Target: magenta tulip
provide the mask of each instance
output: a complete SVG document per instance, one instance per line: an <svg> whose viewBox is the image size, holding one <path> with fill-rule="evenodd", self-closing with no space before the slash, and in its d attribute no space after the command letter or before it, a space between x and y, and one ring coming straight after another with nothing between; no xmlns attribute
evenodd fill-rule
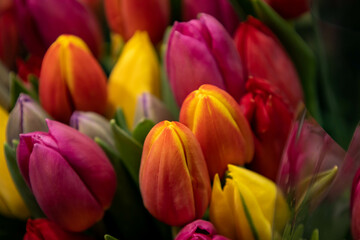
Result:
<svg viewBox="0 0 360 240"><path fill-rule="evenodd" d="M198 219L200 220L195 220L195 221L186 225L178 234L175 239L176 240L188 240L192 239L207 240L227 240L229 239L225 237L217 234L216 230L212 223L204 220Z"/></svg>
<svg viewBox="0 0 360 240"><path fill-rule="evenodd" d="M116 174L111 164L102 150L95 142L85 135L70 127L55 121L47 120L49 132L36 132L20 135L20 141L17 151L17 158L20 171L28 185L31 189L39 205L47 217L68 231L82 231L88 228L102 218L105 210L109 208L116 189Z"/></svg>
<svg viewBox="0 0 360 240"><path fill-rule="evenodd" d="M177 102L180 106L188 94L197 89L204 84L212 84L228 92L238 101L245 91L245 80L243 74L243 70L240 58L233 41L230 36L221 24L212 16L205 14L201 14L199 19L186 22L175 23L169 36L168 47L166 55L166 66L170 84Z"/></svg>

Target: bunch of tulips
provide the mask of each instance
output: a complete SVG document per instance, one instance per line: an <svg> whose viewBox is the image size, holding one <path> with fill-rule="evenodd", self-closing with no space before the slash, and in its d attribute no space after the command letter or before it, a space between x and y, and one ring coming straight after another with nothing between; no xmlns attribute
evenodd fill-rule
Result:
<svg viewBox="0 0 360 240"><path fill-rule="evenodd" d="M314 92L316 59L307 44L290 23L309 16L311 2L303 0L64 0L0 0L0 238L32 240L131 239L203 239L226 240L335 239L360 238L360 177L359 130L355 130L351 143L346 151L320 126L316 90Z"/></svg>

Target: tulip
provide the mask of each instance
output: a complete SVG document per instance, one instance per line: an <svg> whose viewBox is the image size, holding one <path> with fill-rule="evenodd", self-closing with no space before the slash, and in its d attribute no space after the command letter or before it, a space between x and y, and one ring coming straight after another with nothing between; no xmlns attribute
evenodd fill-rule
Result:
<svg viewBox="0 0 360 240"><path fill-rule="evenodd" d="M263 0L268 4L280 15L284 18L287 19L293 19L299 17L303 14L309 11L309 0L294 0L290 1L286 0Z"/></svg>
<svg viewBox="0 0 360 240"><path fill-rule="evenodd" d="M149 119L156 123L160 122L164 120L173 120L174 118L166 107L164 103L162 102L157 98L151 94L149 93L144 93L140 95L139 95L137 99L137 103L135 112L134 121L134 126L135 126L143 119Z"/></svg>
<svg viewBox="0 0 360 240"><path fill-rule="evenodd" d="M201 220L195 220L194 222L190 223L183 228L178 234L175 239L176 240L200 239L213 240L228 240L227 238L217 234L216 230L212 223L207 221Z"/></svg>
<svg viewBox="0 0 360 240"><path fill-rule="evenodd" d="M292 109L295 110L300 102L303 100L303 95L300 81L295 68L289 57L280 42L272 32L262 23L258 20L250 16L247 21L240 24L235 36L235 42L243 63L246 78L251 76L266 79L279 89L281 95L286 102L288 102Z"/></svg>
<svg viewBox="0 0 360 240"><path fill-rule="evenodd" d="M141 161L139 177L140 188L143 201L145 206L152 215L159 220L173 226L181 226L194 220L202 217L209 203L211 191L210 182L205 161L200 146L195 137L187 127L178 122L173 122L163 121L154 126L145 139Z"/></svg>
<svg viewBox="0 0 360 240"><path fill-rule="evenodd" d="M63 239L70 240L89 240L93 238L88 237L75 233L68 232L64 231L61 227L54 223L46 219L37 219L33 220L28 218L26 226L26 233L23 239L24 240L65 240Z"/></svg>
<svg viewBox="0 0 360 240"><path fill-rule="evenodd" d="M18 25L20 34L26 46L31 53L37 55L43 55L53 42L62 34L69 34L77 36L85 41L95 56L100 56L102 39L100 27L99 27L95 17L92 14L83 4L76 0L64 0L60 1L56 0L39 1L25 0L15 0Z"/></svg>
<svg viewBox="0 0 360 240"><path fill-rule="evenodd" d="M105 11L110 28L114 32L119 34L127 41L138 31L147 31L153 43L157 43L162 40L166 28L170 22L170 0L149 0L145 1L141 0L105 0Z"/></svg>
<svg viewBox="0 0 360 240"><path fill-rule="evenodd" d="M1 145L0 152L0 214L6 216L15 218L26 219L30 214L13 181L8 168L5 157L4 150L4 144L6 141L5 132L5 128L8 121L8 114L5 110L0 107L0 147Z"/></svg>
<svg viewBox="0 0 360 240"><path fill-rule="evenodd" d="M41 70L39 82L39 95L41 104L46 111L53 117L63 122L68 122L71 114L74 110L93 111L100 114L104 113L107 100L106 77L104 72L99 64L91 54L86 45L80 38L69 35L62 35L54 42L48 50L44 58Z"/></svg>
<svg viewBox="0 0 360 240"><path fill-rule="evenodd" d="M85 135L70 127L55 121L47 120L49 132L37 132L20 135L20 141L17 150L17 159L20 171L25 180L32 191L39 205L46 216L66 230L71 231L82 231L88 228L102 218L105 210L109 208L116 189L116 178L115 171L104 153L101 149L95 142Z"/></svg>
<svg viewBox="0 0 360 240"><path fill-rule="evenodd" d="M212 16L205 14L201 14L199 19L187 22L175 23L170 33L166 55L166 66L170 84L177 102L180 106L188 94L197 89L203 84L211 84L227 91L238 101L243 94L245 89L245 80L243 74L243 70L240 58L237 52L233 41L222 25Z"/></svg>
<svg viewBox="0 0 360 240"><path fill-rule="evenodd" d="M19 51L19 47L20 43L18 30L16 24L16 13L12 1L6 1L2 0L4 1L0 6L0 61L4 63L7 68L12 69L15 67L15 63L16 57Z"/></svg>
<svg viewBox="0 0 360 240"><path fill-rule="evenodd" d="M32 55L25 61L21 59L20 58L16 60L16 63L18 71L17 73L20 78L21 78L23 82L28 82L28 78L30 74L31 74L37 78L39 78L40 74L41 67L42 61L43 60L41 57L34 55Z"/></svg>
<svg viewBox="0 0 360 240"><path fill-rule="evenodd" d="M97 137L102 140L110 146L115 147L114 139L112 137L112 133L109 120L100 115L93 112L87 112L75 111L72 115L70 119L70 126L76 129L80 132L88 136L93 139Z"/></svg>
<svg viewBox="0 0 360 240"><path fill-rule="evenodd" d="M225 187L221 187L220 179L217 174L214 179L210 207L210 219L219 233L231 239L238 240L242 239L246 240L257 239L261 240L266 239L272 239L272 225L275 224L274 231L281 231L289 217L289 208L281 192L278 191L275 183L260 175L247 169L231 165L228 165L229 177L226 178Z"/></svg>
<svg viewBox="0 0 360 240"><path fill-rule="evenodd" d="M146 32L137 32L125 45L121 55L118 60L111 73L108 84L109 100L109 115L112 115L117 107L122 107L128 124L131 127L134 120L135 109L138 95L147 92L152 94L158 98L160 95L160 68L156 53Z"/></svg>
<svg viewBox="0 0 360 240"><path fill-rule="evenodd" d="M250 124L254 135L255 149L255 153L253 161L251 163L251 169L274 181L276 180L278 169L281 161L282 153L289 135L292 121L295 116L288 105L284 101L280 95L278 90L269 82L265 80L257 78L249 78L247 85L247 89L248 93L241 99L240 104L242 111Z"/></svg>
<svg viewBox="0 0 360 240"><path fill-rule="evenodd" d="M353 239L359 239L360 237L360 190L359 192L360 186L360 168L358 168L358 169L352 183L351 200L351 207L350 205L351 213L351 227Z"/></svg>
<svg viewBox="0 0 360 240"><path fill-rule="evenodd" d="M180 111L180 122L189 127L196 137L200 144L206 160L210 177L212 179L217 172L221 178L224 174L228 164L242 165L251 161L254 154L254 142L250 127L246 119L243 115L239 106L235 100L226 92L212 85L202 85L199 89L191 93L185 100Z"/></svg>
<svg viewBox="0 0 360 240"><path fill-rule="evenodd" d="M182 0L182 19L186 21L193 19L196 19L199 13L205 13L213 16L226 28L228 32L232 35L236 29L240 21L237 15L229 1L230 0L199 0L195 1L189 0Z"/></svg>
<svg viewBox="0 0 360 240"><path fill-rule="evenodd" d="M42 107L27 95L25 94L20 94L14 107L9 116L8 124L6 130L7 141L9 145L12 145L12 140L19 139L19 134L23 133L27 133L37 131L47 131L48 129L45 120L47 118L49 118L48 114L41 108Z"/></svg>

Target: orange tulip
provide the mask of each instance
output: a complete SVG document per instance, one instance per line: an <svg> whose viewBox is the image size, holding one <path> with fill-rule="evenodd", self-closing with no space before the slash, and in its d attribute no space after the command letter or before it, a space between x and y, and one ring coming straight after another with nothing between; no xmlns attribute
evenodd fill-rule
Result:
<svg viewBox="0 0 360 240"><path fill-rule="evenodd" d="M88 111L93 111L103 115L107 101L107 93L106 76L98 62L97 62L84 42L79 37L68 35L61 35L51 46L45 54L41 70L39 84L39 92L41 104L46 111L57 120L64 122L68 122L73 111L77 110Z"/></svg>
<svg viewBox="0 0 360 240"><path fill-rule="evenodd" d="M203 151L208 168L210 177L213 178L217 172L221 178L224 174L228 164L242 165L251 161L254 154L254 142L251 130L247 121L241 112L240 106L237 103L228 93L214 86L205 84L195 91L188 95L183 104L180 111L180 121L190 128L198 140Z"/></svg>

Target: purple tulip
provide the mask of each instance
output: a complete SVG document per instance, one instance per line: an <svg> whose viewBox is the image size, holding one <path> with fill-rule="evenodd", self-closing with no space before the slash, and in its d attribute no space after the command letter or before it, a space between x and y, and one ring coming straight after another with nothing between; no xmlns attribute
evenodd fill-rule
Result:
<svg viewBox="0 0 360 240"><path fill-rule="evenodd" d="M144 93L140 95L139 95L137 99L137 101L134 119L134 125L132 126L136 126L141 120L145 119L149 119L153 121L154 123L158 123L164 120L172 121L175 120L174 118L166 107L164 103L159 100L158 98L153 95L149 93Z"/></svg>
<svg viewBox="0 0 360 240"><path fill-rule="evenodd" d="M227 240L229 239L225 237L217 234L216 230L212 223L207 221L201 220L196 220L191 223L185 226L178 234L175 239L176 240L189 240L193 239L202 240Z"/></svg>
<svg viewBox="0 0 360 240"><path fill-rule="evenodd" d="M51 44L62 34L70 34L75 35L83 39L96 57L100 55L100 49L102 40L101 31L94 15L86 7L76 0L64 0L60 1L56 0L15 0L17 14L17 18L20 34L26 46L30 52L36 55L43 55Z"/></svg>
<svg viewBox="0 0 360 240"><path fill-rule="evenodd" d="M199 13L204 13L209 14L213 16L222 23L229 33L232 35L235 31L240 22L240 21L234 10L232 6L229 2L229 0L196 0L198 1L190 0L183 0L182 3L183 14L182 19L186 21L193 19L196 19Z"/></svg>
<svg viewBox="0 0 360 240"><path fill-rule="evenodd" d="M177 104L181 105L186 96L193 91L198 89L202 84L212 84L228 92L238 101L245 91L245 81L240 57L236 50L233 40L220 23L212 16L205 14L201 14L198 20L192 20L188 22L176 22L169 36L168 47L166 55L166 66L169 79Z"/></svg>
<svg viewBox="0 0 360 240"><path fill-rule="evenodd" d="M95 142L85 135L70 127L55 121L47 120L49 132L36 132L20 135L20 141L17 151L17 157L19 168L25 180L31 189L39 205L48 218L61 226L66 230L71 231L82 231L88 228L103 217L104 210L110 207L111 202L115 193L116 185L116 175L114 170L103 151Z"/></svg>
<svg viewBox="0 0 360 240"><path fill-rule="evenodd" d="M37 131L47 131L48 129L45 120L46 119L51 117L42 109L42 107L29 96L25 94L20 94L14 107L9 116L8 124L6 130L6 137L8 144L12 145L12 140L19 139L19 134L23 133L27 133Z"/></svg>

